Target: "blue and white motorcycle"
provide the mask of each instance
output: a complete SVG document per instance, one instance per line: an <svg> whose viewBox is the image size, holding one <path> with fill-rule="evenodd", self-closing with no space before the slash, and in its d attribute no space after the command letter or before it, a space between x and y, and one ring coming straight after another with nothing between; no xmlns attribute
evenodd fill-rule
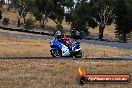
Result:
<svg viewBox="0 0 132 88"><path fill-rule="evenodd" d="M65 45L61 42L57 41L57 40L55 37L50 43L50 47L51 47L50 51L52 56L55 57L70 57L81 58L82 56L82 52L80 47L80 43L75 43L71 45L70 50L69 47Z"/></svg>

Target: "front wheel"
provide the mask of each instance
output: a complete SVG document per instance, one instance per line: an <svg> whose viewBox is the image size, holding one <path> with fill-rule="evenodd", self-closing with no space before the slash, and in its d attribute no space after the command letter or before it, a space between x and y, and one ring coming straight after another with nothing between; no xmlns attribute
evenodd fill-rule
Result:
<svg viewBox="0 0 132 88"><path fill-rule="evenodd" d="M61 49L60 51L57 47L57 49L51 49L51 52L50 50L52 57L61 57L62 56Z"/></svg>
<svg viewBox="0 0 132 88"><path fill-rule="evenodd" d="M74 52L74 57L77 58L82 58L82 52L80 51L75 53Z"/></svg>

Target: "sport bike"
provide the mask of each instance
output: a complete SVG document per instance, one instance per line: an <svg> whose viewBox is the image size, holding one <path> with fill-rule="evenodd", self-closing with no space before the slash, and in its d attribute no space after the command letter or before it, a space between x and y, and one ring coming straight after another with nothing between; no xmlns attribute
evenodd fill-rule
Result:
<svg viewBox="0 0 132 88"><path fill-rule="evenodd" d="M71 45L70 47L59 41L55 38L50 42L50 51L52 56L55 57L70 57L81 58L82 56L82 52L80 47L80 43L78 43L78 42Z"/></svg>

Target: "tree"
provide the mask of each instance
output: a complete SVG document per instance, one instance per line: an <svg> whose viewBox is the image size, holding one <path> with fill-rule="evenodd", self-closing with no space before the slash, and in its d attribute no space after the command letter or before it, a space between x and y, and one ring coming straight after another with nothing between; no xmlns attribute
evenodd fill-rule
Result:
<svg viewBox="0 0 132 88"><path fill-rule="evenodd" d="M67 0L51 0L53 1L53 5L54 5L52 9L51 8L51 12L49 18L55 22L57 24L62 24L62 20L64 19L65 9L64 8L66 3L64 2Z"/></svg>
<svg viewBox="0 0 132 88"><path fill-rule="evenodd" d="M90 3L90 9L91 11L88 17L89 17L89 21L87 22L89 22L89 26L92 27L100 26L99 27L99 40L102 40L103 39L103 35L104 31L106 25L109 25L113 22L114 14L113 15L114 5L113 7L114 3L113 5L114 0L91 0Z"/></svg>
<svg viewBox="0 0 132 88"><path fill-rule="evenodd" d="M5 4L4 0L0 0L0 21L2 18L2 5Z"/></svg>
<svg viewBox="0 0 132 88"><path fill-rule="evenodd" d="M80 31L82 30L86 32L88 32L88 28L90 27L94 28L98 26L99 26L99 39L101 40L103 39L103 35L104 31L106 25L110 25L113 22L114 16L113 12L114 8L114 0L89 0L91 1L87 0L77 0L77 5L76 3L75 8L73 8L70 14L70 15L67 16L68 19L66 20L70 22L68 23L71 23L71 26L76 28L76 29Z"/></svg>
<svg viewBox="0 0 132 88"><path fill-rule="evenodd" d="M2 10L0 8L0 19L2 19Z"/></svg>
<svg viewBox="0 0 132 88"><path fill-rule="evenodd" d="M58 24L61 25L63 18L64 20L65 12L65 6L69 11L69 9L71 6L72 5L74 6L72 2L74 1L72 0L34 0L34 2L33 6L34 10L32 12L35 17L39 22L40 20L40 22L42 25L43 28L45 24L46 23L48 18L52 20L58 25Z"/></svg>
<svg viewBox="0 0 132 88"><path fill-rule="evenodd" d="M51 9L53 6L52 0L46 0L48 1L44 0L34 0L34 2L33 6L34 10L32 12L38 22L39 20L42 26L43 28L45 24L45 22L47 19L49 15L49 13Z"/></svg>
<svg viewBox="0 0 132 88"><path fill-rule="evenodd" d="M81 31L86 31L84 32L88 33L88 27L87 29L88 26L87 24L88 22L87 23L88 19L87 18L89 17L87 17L89 13L89 9L87 8L89 8L89 4L88 0L80 0L82 1L78 0L75 6L75 7L71 13L71 21L70 19L71 23L71 27L74 28L76 28L76 30Z"/></svg>
<svg viewBox="0 0 132 88"><path fill-rule="evenodd" d="M4 0L0 0L0 6L1 8L4 3L5 5L5 1Z"/></svg>
<svg viewBox="0 0 132 88"><path fill-rule="evenodd" d="M121 42L126 42L127 40L127 39L126 35L132 32L132 17L131 19L132 15L132 11L131 13L132 7L132 1L128 0L117 0L117 5L115 10L115 14L116 18L115 17L116 31L116 37L120 38Z"/></svg>
<svg viewBox="0 0 132 88"><path fill-rule="evenodd" d="M2 4L5 4L5 0L0 0L1 5Z"/></svg>
<svg viewBox="0 0 132 88"><path fill-rule="evenodd" d="M24 22L24 24L26 19L25 18L27 14L29 11L29 7L27 7L31 5L29 5L30 1L31 0L11 0L11 2L10 7L16 9L14 10L17 16L18 23L17 26L19 27L21 23L20 21L23 16Z"/></svg>
<svg viewBox="0 0 132 88"><path fill-rule="evenodd" d="M58 25L62 25L62 22L65 16L66 17L68 14L69 16L70 11L74 5L74 1L72 0L52 0L53 2L53 7L50 11L49 18L55 22L57 26ZM65 12L66 8L68 10L69 11Z"/></svg>

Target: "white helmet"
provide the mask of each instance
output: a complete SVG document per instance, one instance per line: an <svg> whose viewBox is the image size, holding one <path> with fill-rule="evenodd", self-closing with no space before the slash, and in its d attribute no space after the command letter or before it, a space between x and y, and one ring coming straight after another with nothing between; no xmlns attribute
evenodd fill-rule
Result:
<svg viewBox="0 0 132 88"><path fill-rule="evenodd" d="M56 36L60 36L62 34L61 31L57 31L55 34Z"/></svg>

